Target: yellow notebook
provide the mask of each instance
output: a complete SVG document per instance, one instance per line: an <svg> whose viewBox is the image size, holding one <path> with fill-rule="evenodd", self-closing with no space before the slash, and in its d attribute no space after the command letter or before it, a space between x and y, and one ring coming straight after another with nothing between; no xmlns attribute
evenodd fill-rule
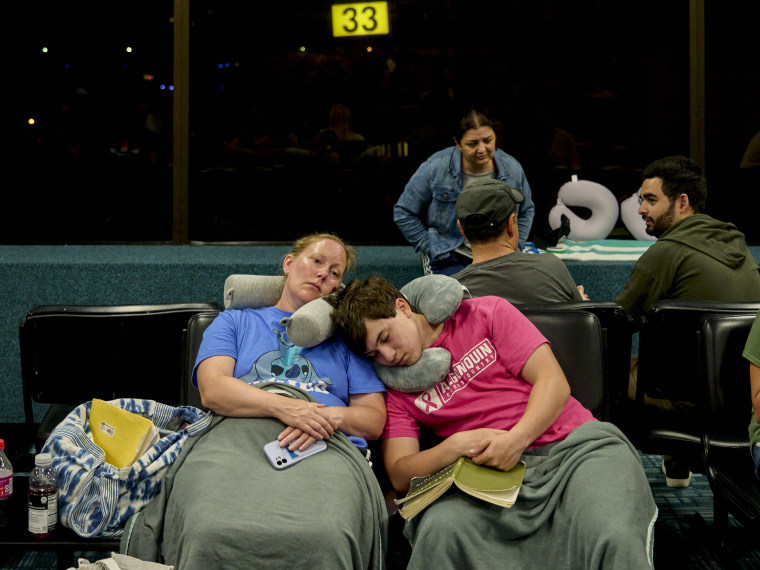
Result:
<svg viewBox="0 0 760 570"><path fill-rule="evenodd" d="M516 499L525 473L525 463L520 462L508 472L476 464L466 457L460 457L459 459L438 472L427 477L416 477L411 480L409 491L405 497L394 501L400 507L399 512L404 519L410 519L434 501L454 484L464 492L481 499L506 508L512 507Z"/></svg>
<svg viewBox="0 0 760 570"><path fill-rule="evenodd" d="M105 451L105 461L118 468L129 467L146 451L156 443L160 437L159 431L150 419L128 411L100 399L93 399L89 419L93 442Z"/></svg>

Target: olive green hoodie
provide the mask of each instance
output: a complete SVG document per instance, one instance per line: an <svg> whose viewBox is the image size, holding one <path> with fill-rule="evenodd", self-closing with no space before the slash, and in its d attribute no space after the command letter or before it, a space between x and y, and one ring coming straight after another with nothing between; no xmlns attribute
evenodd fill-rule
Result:
<svg viewBox="0 0 760 570"><path fill-rule="evenodd" d="M660 237L638 260L625 287L615 300L637 320L646 313L654 302L665 299L706 300L742 302L749 301L760 301L760 270L745 242L744 236L733 224L721 222L705 214L695 214L681 219L665 231Z"/></svg>

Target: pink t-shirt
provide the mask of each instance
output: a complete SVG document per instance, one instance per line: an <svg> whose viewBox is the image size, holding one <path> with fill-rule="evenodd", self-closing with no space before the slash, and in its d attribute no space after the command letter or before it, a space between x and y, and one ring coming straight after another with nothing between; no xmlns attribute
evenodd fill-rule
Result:
<svg viewBox="0 0 760 570"><path fill-rule="evenodd" d="M452 354L452 363L448 376L431 389L423 392L407 394L389 388L387 392L387 420L383 437L419 437L419 425L424 425L439 436L446 437L462 431L479 428L511 429L524 414L532 386L519 376L526 361L541 344L548 342L532 323L509 302L499 297L488 296L463 300L458 310L445 324L443 332L432 346L446 348ZM592 414L571 396L558 419L529 447L536 447L560 440L580 424L594 419Z"/></svg>

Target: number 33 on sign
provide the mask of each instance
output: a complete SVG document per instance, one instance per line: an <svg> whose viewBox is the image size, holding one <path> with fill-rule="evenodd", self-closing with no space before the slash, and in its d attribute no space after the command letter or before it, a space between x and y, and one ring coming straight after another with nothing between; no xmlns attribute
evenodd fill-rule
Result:
<svg viewBox="0 0 760 570"><path fill-rule="evenodd" d="M332 25L334 37L349 36L378 35L389 34L388 2L369 2L365 3L332 4Z"/></svg>

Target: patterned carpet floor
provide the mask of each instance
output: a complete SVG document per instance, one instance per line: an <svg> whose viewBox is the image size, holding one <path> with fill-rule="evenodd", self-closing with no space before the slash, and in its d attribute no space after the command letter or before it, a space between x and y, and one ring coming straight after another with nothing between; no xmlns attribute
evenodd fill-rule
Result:
<svg viewBox="0 0 760 570"><path fill-rule="evenodd" d="M720 549L711 528L713 521L713 497L707 478L700 474L693 474L689 488L668 488L661 470L662 456L641 454L642 460L653 495L659 510L655 536L655 568L672 569L760 569L760 549L757 538L753 536L732 517L729 518L729 530L726 549Z"/></svg>

